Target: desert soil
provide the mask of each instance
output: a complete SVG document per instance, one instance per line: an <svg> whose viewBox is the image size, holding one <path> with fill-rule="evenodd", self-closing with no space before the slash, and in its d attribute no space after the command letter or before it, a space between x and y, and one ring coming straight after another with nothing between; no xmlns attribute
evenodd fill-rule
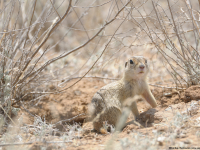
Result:
<svg viewBox="0 0 200 150"><path fill-rule="evenodd" d="M73 142L65 143L65 147L68 149L105 149L109 145L113 145L112 149L123 149L123 140L125 140L126 146L131 146L131 143L127 145L126 141L131 141L133 137L139 134L142 135L151 140L155 139L155 133L159 133L156 139L157 145L157 149L167 149L171 146L175 146L181 142L188 147L200 147L199 141L200 141L196 133L200 131L200 127L198 123L200 123L200 86L193 86L185 90L180 91L151 86L151 90L158 103L158 107L152 110L147 103L143 101L137 101L138 108L141 114L138 122L143 126L138 126L138 124L131 123L124 128L121 133L116 135L113 133L103 134L99 134L92 131L92 123L83 123L87 117L87 107L96 91L100 88L105 85L105 81L98 79L83 79L74 86L63 93L46 97L40 101L34 106L26 106L30 113L43 117L45 117L46 121L54 124L59 121L66 120L56 126L60 130L60 134L57 134L58 138L62 133L66 132L65 125L69 124L73 125L78 123L82 128L82 132L78 137L73 139ZM181 114L181 119L183 115L188 115L191 117L186 122L182 121L183 125L174 125L177 114ZM25 114L24 124L32 124L34 119L27 111L23 110L20 114ZM170 141L166 142L165 138L169 137L169 136L176 133L176 137ZM134 120L131 114L128 121ZM54 144L49 148L58 148ZM71 81L69 85L73 83L75 81ZM31 148L35 149L34 144ZM114 140L110 140L113 138L114 136Z"/></svg>

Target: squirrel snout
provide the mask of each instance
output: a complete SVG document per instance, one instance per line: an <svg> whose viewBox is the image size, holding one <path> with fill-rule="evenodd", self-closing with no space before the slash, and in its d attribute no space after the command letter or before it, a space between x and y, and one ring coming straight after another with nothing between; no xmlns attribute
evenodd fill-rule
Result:
<svg viewBox="0 0 200 150"><path fill-rule="evenodd" d="M143 65L144 64L140 65L139 66L140 69L144 69L146 67Z"/></svg>

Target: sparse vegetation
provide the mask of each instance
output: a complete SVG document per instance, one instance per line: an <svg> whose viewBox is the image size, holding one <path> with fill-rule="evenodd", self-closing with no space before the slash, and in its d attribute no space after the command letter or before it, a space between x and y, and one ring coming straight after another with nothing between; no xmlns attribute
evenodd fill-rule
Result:
<svg viewBox="0 0 200 150"><path fill-rule="evenodd" d="M157 123L151 123L146 120L145 128L139 128L134 125L127 125L113 142L113 146L119 149L131 149L137 147L137 149L167 149L171 146L198 146L196 141L200 139L199 100L200 96L198 92L200 80L199 59L199 38L200 34L199 27L199 19L200 1L193 0L138 0L134 1L128 0L64 0L60 1L50 0L39 1L35 0L1 0L0 5L0 102L0 147L11 149L18 147L25 149L45 149L49 148L54 149L76 148L85 145L89 145L91 149L106 149L106 142L114 133L114 128L105 123L113 131L107 136L99 135L82 126L83 121L88 115L78 115L87 113L87 105L98 88L111 80L117 80L123 72L124 59L132 55L143 55L149 59L151 69L149 79L152 86L152 91L160 105L157 109L158 113L163 113L164 119ZM140 111L147 111L147 107L139 101ZM88 85L93 89L90 94ZM169 106L178 107L170 110ZM63 108L58 110L57 104ZM90 80L96 82L90 85ZM70 99L74 103L67 103ZM80 80L83 86L78 85ZM79 89L83 87L84 91Z"/></svg>

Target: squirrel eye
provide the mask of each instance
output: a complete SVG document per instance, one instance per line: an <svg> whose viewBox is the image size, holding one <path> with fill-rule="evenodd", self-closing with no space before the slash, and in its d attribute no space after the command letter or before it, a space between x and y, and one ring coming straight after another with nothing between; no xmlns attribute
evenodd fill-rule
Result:
<svg viewBox="0 0 200 150"><path fill-rule="evenodd" d="M147 63L147 60L145 58L145 63Z"/></svg>
<svg viewBox="0 0 200 150"><path fill-rule="evenodd" d="M132 60L130 60L130 64L134 64Z"/></svg>

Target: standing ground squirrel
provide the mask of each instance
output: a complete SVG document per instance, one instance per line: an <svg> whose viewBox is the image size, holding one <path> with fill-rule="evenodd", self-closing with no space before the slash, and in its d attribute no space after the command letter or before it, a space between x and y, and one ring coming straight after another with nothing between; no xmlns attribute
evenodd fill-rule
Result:
<svg viewBox="0 0 200 150"><path fill-rule="evenodd" d="M95 94L92 99L92 101L90 105L89 106L89 112L91 115L91 119L93 119L93 125L94 129L100 132L104 129L104 123L106 122L111 125L116 125L117 121L121 114L123 104L128 98L132 98L136 95L141 95L154 109L157 105L156 101L149 88L147 81L147 75L149 71L149 67L148 66L147 61L144 57L140 56L136 56L131 58L125 63L125 69L124 74L121 80L111 83L103 87L98 91ZM137 102L133 101L130 107L130 108L132 112L135 117L139 116L139 114L136 103Z"/></svg>

